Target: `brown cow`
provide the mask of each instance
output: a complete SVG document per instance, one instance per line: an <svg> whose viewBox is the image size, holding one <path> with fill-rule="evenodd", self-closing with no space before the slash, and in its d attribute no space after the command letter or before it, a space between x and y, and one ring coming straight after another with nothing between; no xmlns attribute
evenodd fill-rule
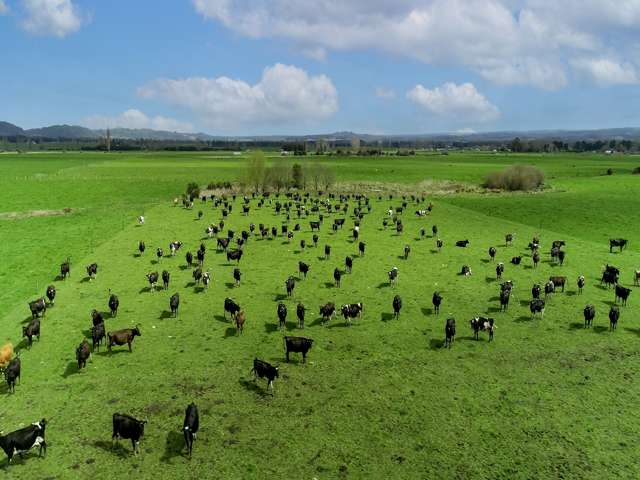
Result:
<svg viewBox="0 0 640 480"><path fill-rule="evenodd" d="M108 351L111 352L113 345L117 345L121 346L127 343L130 353L132 350L131 345L133 341L136 336L142 336L139 329L137 326L133 328L125 329L107 333L108 342Z"/></svg>
<svg viewBox="0 0 640 480"><path fill-rule="evenodd" d="M235 320L237 332L238 335L242 333L243 333L243 329L246 318L246 316L244 310L240 310L235 316Z"/></svg>
<svg viewBox="0 0 640 480"><path fill-rule="evenodd" d="M552 283L553 281L554 288L562 287L561 288L563 293L564 291L565 285L567 281L567 277L563 276L552 276L548 278Z"/></svg>

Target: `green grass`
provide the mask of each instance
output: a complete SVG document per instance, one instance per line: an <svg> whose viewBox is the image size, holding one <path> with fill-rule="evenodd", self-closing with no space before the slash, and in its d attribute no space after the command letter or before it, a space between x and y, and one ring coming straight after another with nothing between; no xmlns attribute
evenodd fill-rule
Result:
<svg viewBox="0 0 640 480"><path fill-rule="evenodd" d="M626 286L639 264L635 178L630 175L601 176L609 164L617 161L616 171L630 171L635 159L586 156L497 156L476 154L374 159L340 159L339 180L414 183L431 178L479 183L487 172L515 162L536 164L548 174L553 191L532 195L467 195L432 198L436 208L428 219L414 218L412 204L404 216L405 232L401 237L381 226L387 207L401 201L373 200L360 232L368 248L338 289L331 287L333 269L358 249L349 239L351 220L335 235L324 222L318 249L298 250L301 237L311 242L308 220L290 219L303 227L292 241L250 239L241 263L242 287L231 288L233 267L203 234L206 224L220 220L220 211L198 203L192 212L170 204L188 181L231 180L241 172L243 159L211 158L206 155L57 155L1 156L5 212L78 207L75 215L0 221L3 230L0 311L3 339L20 344L20 327L28 318L27 301L42 293L55 276L61 259L72 255L72 278L56 282L59 296L43 321L41 342L22 352L23 380L12 396L0 387L4 399L0 428L6 432L42 417L52 418L47 434L50 455L42 461L31 455L7 469L7 478L110 478L128 473L144 478L560 478L639 478L636 441L640 423L637 412L638 300L634 291L616 332L609 334L607 314L614 293L598 287L600 267L608 261L621 268ZM132 355L118 347L113 354L95 353L86 370L78 373L73 351L91 326L90 309L106 310L109 287L120 296L121 310L117 318L106 320L109 331L139 324L143 335L135 340ZM293 300L283 300L289 308L288 333L315 339L306 365L284 362L282 332L276 331L276 308L288 275L296 275L299 259L311 264L308 280L297 282ZM127 442L113 452L110 445L111 413L126 412L148 420L141 456L134 458ZM553 295L543 320L530 321L527 303L532 285L558 273L570 278L567 293ZM330 300L336 303L364 301L365 317L348 329L339 317L324 328L317 323L317 306ZM201 410L201 427L191 463L180 455L180 429L185 406L193 399ZM191 271L183 268L185 250L195 251L202 240L208 247L205 265L214 279L209 291L197 292L191 284ZM497 313L499 286L486 250L493 244L516 286L508 314ZM251 222L279 226L284 219L267 206L242 216L238 199L225 227L239 232ZM249 374L254 355L281 366L281 375L271 396L262 380L255 385ZM468 320L479 313L494 316L498 326L494 343L472 341ZM244 335L237 337L231 323L221 318L224 297L233 296L248 313ZM544 261L536 271L527 255L519 268L507 264L512 255L526 254L525 246L534 234L542 235ZM146 273L167 268L173 276L169 291L147 292ZM559 268L545 261L551 240L566 240L567 264ZM155 264L154 248L177 238L186 243L179 255ZM449 313L457 319L458 336L451 350L443 350L444 322ZM418 230L436 223L446 246L437 254L433 239L417 240ZM607 235L629 237L631 246L621 254L608 254ZM583 330L582 310L587 301L596 305L595 328ZM170 294L180 292L182 303L178 319L165 318ZM300 300L309 308L305 331L295 328L295 305ZM431 295L437 288L445 297L440 317L432 314ZM389 320L393 295L403 296L401 320ZM84 282L84 266L95 260L100 266L97 280ZM395 265L401 270L397 288L388 287L386 272ZM575 279L582 273L588 278L584 295L576 295ZM134 257L138 240L146 240L148 250L142 258ZM504 233L517 232L514 247L503 248ZM330 261L319 260L324 243L333 246ZM406 243L413 248L408 262L398 258ZM457 275L463 263L472 266L472 277ZM466 250L452 246L463 237L472 241ZM144 210L146 225L136 226L135 217ZM201 207L206 212L202 222L195 219Z"/></svg>

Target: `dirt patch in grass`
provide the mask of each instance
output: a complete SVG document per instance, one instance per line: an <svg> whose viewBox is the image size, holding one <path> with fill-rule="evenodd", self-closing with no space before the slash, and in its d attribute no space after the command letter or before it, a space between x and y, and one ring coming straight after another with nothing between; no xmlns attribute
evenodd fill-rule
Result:
<svg viewBox="0 0 640 480"><path fill-rule="evenodd" d="M0 212L0 220L18 220L37 217L42 217L61 216L70 215L77 212L79 209L65 208L64 209L54 210L35 210L23 212Z"/></svg>

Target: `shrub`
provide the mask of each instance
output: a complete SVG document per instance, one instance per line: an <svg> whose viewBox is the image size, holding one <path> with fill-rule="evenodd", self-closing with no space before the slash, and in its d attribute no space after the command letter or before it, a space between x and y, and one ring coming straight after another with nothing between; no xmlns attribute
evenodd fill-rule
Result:
<svg viewBox="0 0 640 480"><path fill-rule="evenodd" d="M533 166L521 165L514 165L502 171L490 173L487 177L483 186L487 188L511 191L528 191L540 188L544 183L544 176L543 172Z"/></svg>
<svg viewBox="0 0 640 480"><path fill-rule="evenodd" d="M635 167L632 172L632 173L638 175L636 174L640 174L640 167Z"/></svg>
<svg viewBox="0 0 640 480"><path fill-rule="evenodd" d="M606 173L608 174L606 175L613 175L613 170L612 168L608 168Z"/></svg>
<svg viewBox="0 0 640 480"><path fill-rule="evenodd" d="M198 198L200 194L200 189L199 185L195 182L192 182L187 185L186 192L187 196L191 199Z"/></svg>

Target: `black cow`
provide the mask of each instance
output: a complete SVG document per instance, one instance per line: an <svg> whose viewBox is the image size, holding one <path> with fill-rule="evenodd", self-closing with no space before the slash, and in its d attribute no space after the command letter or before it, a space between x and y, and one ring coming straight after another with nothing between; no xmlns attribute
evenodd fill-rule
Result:
<svg viewBox="0 0 640 480"><path fill-rule="evenodd" d="M497 251L498 250L494 247L490 247L488 252L491 260L492 262L493 260L494 262Z"/></svg>
<svg viewBox="0 0 640 480"><path fill-rule="evenodd" d="M360 256L364 256L365 254L365 250L366 246L365 242L361 241L360 240L358 248L359 250L359 254Z"/></svg>
<svg viewBox="0 0 640 480"><path fill-rule="evenodd" d="M443 246L443 240L439 239L437 239L436 242L436 246L439 252L441 250Z"/></svg>
<svg viewBox="0 0 640 480"><path fill-rule="evenodd" d="M60 265L60 275L63 280L66 280L66 276L70 276L70 260L68 259Z"/></svg>
<svg viewBox="0 0 640 480"><path fill-rule="evenodd" d="M86 362L91 357L91 353L88 342L87 342L86 337L76 349L76 357L78 364L78 369L80 370L86 366Z"/></svg>
<svg viewBox="0 0 640 480"><path fill-rule="evenodd" d="M92 263L92 264L86 267L87 274L88 276L90 281L94 279L96 277L97 273L98 267L97 263Z"/></svg>
<svg viewBox="0 0 640 480"><path fill-rule="evenodd" d="M632 290L628 288L626 288L620 285L616 285L615 288L615 303L617 303L619 299L621 301L623 306L626 306L627 302L627 300Z"/></svg>
<svg viewBox="0 0 640 480"><path fill-rule="evenodd" d="M336 267L334 270L333 274L335 287L340 288L341 278L342 273L340 269Z"/></svg>
<svg viewBox="0 0 640 480"><path fill-rule="evenodd" d="M299 262L299 273L303 275L304 278L306 278L309 270L309 265L304 262L300 261Z"/></svg>
<svg viewBox="0 0 640 480"><path fill-rule="evenodd" d="M501 312L505 312L507 311L510 298L511 291L509 288L508 290L504 290L500 292L500 308Z"/></svg>
<svg viewBox="0 0 640 480"><path fill-rule="evenodd" d="M217 247L221 247L219 249L226 251L228 247L230 242L228 238L223 238L221 237L217 239Z"/></svg>
<svg viewBox="0 0 640 480"><path fill-rule="evenodd" d="M173 318L177 317L178 313L179 306L180 300L179 295L180 294L176 293L170 297L170 307Z"/></svg>
<svg viewBox="0 0 640 480"><path fill-rule="evenodd" d="M445 331L445 347L451 348L453 342L454 342L456 331L455 318L449 318L446 320Z"/></svg>
<svg viewBox="0 0 640 480"><path fill-rule="evenodd" d="M284 303L280 302L277 306L277 314L279 321L279 328L282 328L286 326L287 309L286 305Z"/></svg>
<svg viewBox="0 0 640 480"><path fill-rule="evenodd" d="M496 266L496 277L497 279L501 279L504 271L504 264L503 262L499 262Z"/></svg>
<svg viewBox="0 0 640 480"><path fill-rule="evenodd" d="M138 420L131 416L125 414L113 413L113 425L112 442L121 439L131 439L134 455L139 454L139 448L140 440L144 435L144 425L148 422Z"/></svg>
<svg viewBox="0 0 640 480"><path fill-rule="evenodd" d="M199 413L197 407L193 402L186 407L183 425L183 431L185 440L185 444L188 454L190 460L192 456L193 444L196 439L196 435L199 429Z"/></svg>
<svg viewBox="0 0 640 480"><path fill-rule="evenodd" d="M609 288L613 285L617 284L619 277L620 276L613 271L605 270L602 275L600 283L601 284L604 282L607 287L608 288Z"/></svg>
<svg viewBox="0 0 640 480"><path fill-rule="evenodd" d="M558 263L562 266L564 262L566 253L562 250L560 250L559 252L558 250L557 259Z"/></svg>
<svg viewBox="0 0 640 480"><path fill-rule="evenodd" d="M235 282L235 286L240 286L241 276L241 272L239 268L234 268L233 273L233 277Z"/></svg>
<svg viewBox="0 0 640 480"><path fill-rule="evenodd" d="M432 298L432 303L434 307L434 311L436 315L439 314L440 308L440 306L442 302L443 297L441 295L437 290L433 295Z"/></svg>
<svg viewBox="0 0 640 480"><path fill-rule="evenodd" d="M104 324L104 318L103 314L95 309L94 308L91 312L92 323L94 326L100 324Z"/></svg>
<svg viewBox="0 0 640 480"><path fill-rule="evenodd" d="M610 327L610 331L612 330L616 330L617 324L618 321L620 316L620 311L618 306L612 305L609 312Z"/></svg>
<svg viewBox="0 0 640 480"><path fill-rule="evenodd" d="M289 356L290 352L298 353L302 353L303 359L303 363L306 363L306 356L308 352L311 348L314 340L308 338L292 336L285 336L284 341L286 356L286 362L289 362Z"/></svg>
<svg viewBox="0 0 640 480"><path fill-rule="evenodd" d="M28 303L33 319L37 318L41 314L44 318L46 311L46 303L44 298L40 298L34 301Z"/></svg>
<svg viewBox="0 0 640 480"><path fill-rule="evenodd" d="M591 326L596 314L595 306L590 304L588 304L584 309L583 313L584 315L584 321L585 319L584 327L586 328Z"/></svg>
<svg viewBox="0 0 640 480"><path fill-rule="evenodd" d="M319 238L317 234L313 234L312 239L315 248L316 247L317 249L317 245Z"/></svg>
<svg viewBox="0 0 640 480"><path fill-rule="evenodd" d="M331 302L328 302L327 304L320 306L319 311L319 312L322 317L323 321L322 320L323 326L335 313L335 304Z"/></svg>
<svg viewBox="0 0 640 480"><path fill-rule="evenodd" d="M199 249L196 253L196 255L199 266L202 266L204 262L205 256L205 250L201 249Z"/></svg>
<svg viewBox="0 0 640 480"><path fill-rule="evenodd" d="M39 448L39 456L46 455L46 451L47 447L45 437L46 420L44 418L37 422L31 424L31 425L5 435L0 435L0 446L4 451L8 459L8 464L11 464L13 456L17 453L20 455L25 452L37 447Z"/></svg>
<svg viewBox="0 0 640 480"><path fill-rule="evenodd" d="M304 304L300 303L299 302L296 309L296 313L299 323L299 328L304 328L304 324L306 308L305 308Z"/></svg>
<svg viewBox="0 0 640 480"><path fill-rule="evenodd" d="M352 271L353 260L351 256L347 256L345 259L345 262L346 272L351 273Z"/></svg>
<svg viewBox="0 0 640 480"><path fill-rule="evenodd" d="M514 256L516 257L512 257L511 262L512 264L516 265L520 265L521 263L522 257L520 256Z"/></svg>
<svg viewBox="0 0 640 480"><path fill-rule="evenodd" d="M311 220L310 225L312 231L317 230L319 231L320 229L320 222L318 221L312 221Z"/></svg>
<svg viewBox="0 0 640 480"><path fill-rule="evenodd" d="M103 322L92 327L92 348L94 351L98 350L102 340L106 338L105 326Z"/></svg>
<svg viewBox="0 0 640 480"><path fill-rule="evenodd" d="M34 318L36 319L32 319L28 325L22 328L22 332L23 336L27 338L27 342L28 348L31 348L33 341L33 337L36 336L40 342L40 322L39 318Z"/></svg>
<svg viewBox="0 0 640 480"><path fill-rule="evenodd" d="M146 275L146 276L150 285L150 290L152 293L155 289L159 278L159 276L158 272L152 272Z"/></svg>
<svg viewBox="0 0 640 480"><path fill-rule="evenodd" d="M585 277L582 275L580 275L577 280L578 292L580 294L582 294L584 286L585 286Z"/></svg>
<svg viewBox="0 0 640 480"><path fill-rule="evenodd" d="M251 371L254 375L254 379L261 378L266 378L268 382L268 387L273 389L273 383L275 379L279 377L278 367L270 364L264 361L254 358L253 367Z"/></svg>
<svg viewBox="0 0 640 480"><path fill-rule="evenodd" d="M193 256L192 252L188 251L186 254L186 261L188 266L191 267L192 267L193 263Z"/></svg>
<svg viewBox="0 0 640 480"><path fill-rule="evenodd" d="M515 234L506 234L505 237L505 246L509 246L512 245L512 244Z"/></svg>
<svg viewBox="0 0 640 480"><path fill-rule="evenodd" d="M194 269L192 273L192 277L194 280L196 285L199 285L202 279L202 277L203 273L201 268L199 267L198 267Z"/></svg>
<svg viewBox="0 0 640 480"><path fill-rule="evenodd" d="M53 306L55 301L56 293L56 289L54 285L49 285L46 290L46 295L49 301L51 307L52 306Z"/></svg>
<svg viewBox="0 0 640 480"><path fill-rule="evenodd" d="M400 296L399 295L395 295L392 302L392 306L394 311L394 318L398 319L402 306L402 300Z"/></svg>
<svg viewBox="0 0 640 480"><path fill-rule="evenodd" d="M329 259L330 257L331 247L329 245L325 245L324 250L325 259Z"/></svg>
<svg viewBox="0 0 640 480"><path fill-rule="evenodd" d="M460 241L456 241L456 246L459 247L467 247L470 242L468 241L470 240L458 240Z"/></svg>
<svg viewBox="0 0 640 480"><path fill-rule="evenodd" d="M286 292L287 292L287 296L290 297L294 294L293 293L295 286L295 280L293 276L289 276L285 282Z"/></svg>
<svg viewBox="0 0 640 480"><path fill-rule="evenodd" d="M119 306L119 301L118 297L114 294L110 294L110 296L108 302L108 306L110 310L111 314L111 317L116 317L117 315L118 310Z"/></svg>
<svg viewBox="0 0 640 480"><path fill-rule="evenodd" d="M10 361L8 365L4 371L6 381L10 392L15 392L16 381L20 380L21 372L21 363L19 355Z"/></svg>
<svg viewBox="0 0 640 480"><path fill-rule="evenodd" d="M231 318L234 319L236 315L241 309L240 305L230 298L226 297L224 301L224 315L226 319L226 312L230 313Z"/></svg>
<svg viewBox="0 0 640 480"><path fill-rule="evenodd" d="M532 321L535 317L536 313L539 313L542 319L544 317L545 303L546 302L542 299L538 298L535 298L531 300L529 307L530 307L530 311L532 315Z"/></svg>
<svg viewBox="0 0 640 480"><path fill-rule="evenodd" d="M141 255L145 252L146 248L145 242L143 241L139 241L138 248L140 255Z"/></svg>
<svg viewBox="0 0 640 480"><path fill-rule="evenodd" d="M432 237L436 237L438 232L438 228L437 225L433 225L432 228Z"/></svg>
<svg viewBox="0 0 640 480"><path fill-rule="evenodd" d="M612 253L614 247L619 247L619 251L621 252L625 247L628 243L628 240L624 239L611 239L609 240L610 248L610 253Z"/></svg>
<svg viewBox="0 0 640 480"><path fill-rule="evenodd" d="M238 266L243 254L243 251L241 247L240 249L226 252L227 262L233 261L237 261Z"/></svg>
<svg viewBox="0 0 640 480"><path fill-rule="evenodd" d="M170 274L167 270L163 270L162 274L163 286L165 290L167 290L169 286L170 278Z"/></svg>

